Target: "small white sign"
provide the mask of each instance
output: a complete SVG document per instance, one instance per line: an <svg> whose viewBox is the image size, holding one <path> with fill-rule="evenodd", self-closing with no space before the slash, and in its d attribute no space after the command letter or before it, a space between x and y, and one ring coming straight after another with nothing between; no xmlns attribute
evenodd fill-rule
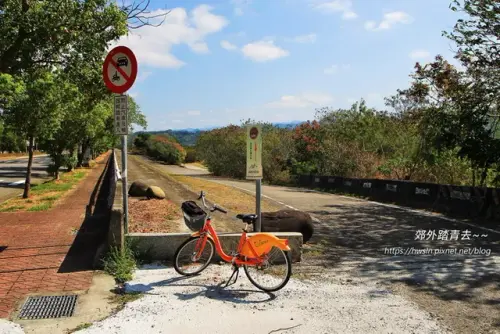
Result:
<svg viewBox="0 0 500 334"><path fill-rule="evenodd" d="M114 101L114 114L115 134L120 135L128 135L128 99L127 95L116 95Z"/></svg>
<svg viewBox="0 0 500 334"><path fill-rule="evenodd" d="M246 178L255 180L263 178L262 155L262 127L259 125L247 125L247 163L246 168L247 166Z"/></svg>

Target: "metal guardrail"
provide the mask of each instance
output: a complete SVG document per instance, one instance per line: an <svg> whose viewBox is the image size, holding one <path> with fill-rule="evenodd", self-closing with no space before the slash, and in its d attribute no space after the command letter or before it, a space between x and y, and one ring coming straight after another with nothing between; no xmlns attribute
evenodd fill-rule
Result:
<svg viewBox="0 0 500 334"><path fill-rule="evenodd" d="M400 205L423 209L427 209L456 216L471 218L485 218L500 222L500 188L461 186L393 180L347 178L336 176L310 175L300 175L295 179L298 186L352 194L383 202L390 202Z"/></svg>

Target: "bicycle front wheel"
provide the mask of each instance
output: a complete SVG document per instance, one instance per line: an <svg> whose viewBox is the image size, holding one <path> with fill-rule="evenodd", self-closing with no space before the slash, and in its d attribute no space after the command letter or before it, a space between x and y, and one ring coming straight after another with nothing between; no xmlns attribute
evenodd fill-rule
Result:
<svg viewBox="0 0 500 334"><path fill-rule="evenodd" d="M264 261L262 265L254 266L250 266L244 265L244 270L248 278L252 284L263 291L270 292L276 291L282 289L288 282L291 276L291 260L288 252L283 251L279 248L273 246L273 247L267 255L264 255Z"/></svg>
<svg viewBox="0 0 500 334"><path fill-rule="evenodd" d="M191 237L178 247L174 256L174 268L179 275L190 276L198 274L204 270L210 263L214 254L214 242L208 237L204 246L202 246L202 237L196 236L198 237ZM200 247L204 248L200 251Z"/></svg>

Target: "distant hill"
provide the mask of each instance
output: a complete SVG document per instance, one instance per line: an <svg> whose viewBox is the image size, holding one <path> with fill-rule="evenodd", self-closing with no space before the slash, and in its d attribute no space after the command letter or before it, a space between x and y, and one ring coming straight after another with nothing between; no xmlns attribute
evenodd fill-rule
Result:
<svg viewBox="0 0 500 334"><path fill-rule="evenodd" d="M170 130L148 131L142 131L136 132L130 135L128 139L130 146L133 142L133 140L138 133L144 132L152 134L168 134L177 139L178 142L183 146L194 146L201 132L205 131L209 131L213 129L219 128L219 126L215 127L197 128L175 129L177 130L168 129ZM292 129L305 121L291 121L287 122L273 123L274 126L281 128L287 128Z"/></svg>
<svg viewBox="0 0 500 334"><path fill-rule="evenodd" d="M291 122L273 123L276 127L283 128L294 128L298 125L303 123L306 121L291 121Z"/></svg>

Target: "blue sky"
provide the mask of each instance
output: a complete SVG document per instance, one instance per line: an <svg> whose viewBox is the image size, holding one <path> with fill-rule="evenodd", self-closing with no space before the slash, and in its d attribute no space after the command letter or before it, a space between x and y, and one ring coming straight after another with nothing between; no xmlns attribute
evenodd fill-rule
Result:
<svg viewBox="0 0 500 334"><path fill-rule="evenodd" d="M328 106L333 108L348 107L356 100L364 98L370 106L384 108L383 97L394 94L396 89L408 87L410 74L416 61L425 62L440 54L453 61L452 43L441 35L442 30L450 31L459 16L448 8L450 0L238 0L176 1L151 0L151 9L156 13L171 9L162 27L144 27L123 38L116 44L129 46L136 54L139 64L139 74L135 84L128 92L140 105L148 120L148 130L157 130L220 126L250 118L258 120L277 122L314 119L315 108Z"/></svg>

